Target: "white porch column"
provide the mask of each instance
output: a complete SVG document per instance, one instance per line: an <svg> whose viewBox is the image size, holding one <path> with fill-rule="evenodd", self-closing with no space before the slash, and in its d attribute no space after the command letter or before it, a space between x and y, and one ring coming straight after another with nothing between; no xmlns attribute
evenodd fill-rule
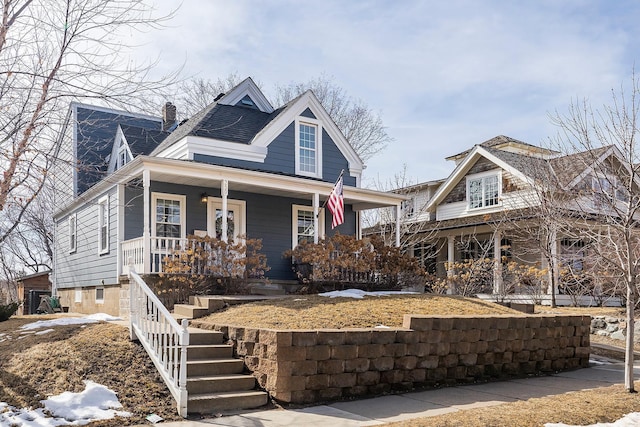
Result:
<svg viewBox="0 0 640 427"><path fill-rule="evenodd" d="M319 193L314 193L313 196L312 204L313 208L314 226L314 244L317 244L319 240L319 217L318 219L319 213Z"/></svg>
<svg viewBox="0 0 640 427"><path fill-rule="evenodd" d="M396 206L396 226L395 241L395 245L396 247L400 247L400 237L401 217L401 205L399 204L397 205Z"/></svg>
<svg viewBox="0 0 640 427"><path fill-rule="evenodd" d="M228 242L228 217L227 219L228 213L228 180L224 179L221 182L221 195L222 199L221 206L222 213L221 222L221 233L223 242Z"/></svg>
<svg viewBox="0 0 640 427"><path fill-rule="evenodd" d="M502 275L501 243L502 237L502 233L497 229L494 234L494 240L493 244L494 248L494 252L493 291L494 294L502 294L504 291L504 287Z"/></svg>
<svg viewBox="0 0 640 427"><path fill-rule="evenodd" d="M152 254L150 232L150 219L151 211L150 202L151 204L150 195L150 172L146 168L143 172L143 266L144 274L150 274L151 270L151 258Z"/></svg>
<svg viewBox="0 0 640 427"><path fill-rule="evenodd" d="M455 261L455 237L451 235L446 238L448 239L447 244L447 260L448 264L447 269L447 278L448 285L447 294L455 294L455 287L453 283L450 279L454 274L453 265Z"/></svg>

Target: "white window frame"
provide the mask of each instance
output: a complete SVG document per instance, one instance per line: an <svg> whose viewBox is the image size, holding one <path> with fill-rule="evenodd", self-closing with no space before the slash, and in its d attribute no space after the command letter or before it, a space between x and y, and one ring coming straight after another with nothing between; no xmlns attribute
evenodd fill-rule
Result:
<svg viewBox="0 0 640 427"><path fill-rule="evenodd" d="M104 296L105 289L101 286L102 287L96 287L95 290L95 303L98 304L104 304L105 299ZM98 293L99 295L99 291L101 291L102 298L99 298Z"/></svg>
<svg viewBox="0 0 640 427"><path fill-rule="evenodd" d="M310 212L313 216L313 206L301 205L292 205L292 246L293 250L298 244L298 228L297 224L298 214L301 211L305 211ZM325 220L324 209L319 209L318 224L319 231L318 236L320 239L325 237Z"/></svg>
<svg viewBox="0 0 640 427"><path fill-rule="evenodd" d="M176 201L180 202L180 238L186 238L186 195L181 195L165 193L152 192L152 206L151 237L167 237L165 236L157 236L157 199Z"/></svg>
<svg viewBox="0 0 640 427"><path fill-rule="evenodd" d="M100 255L109 253L110 245L110 222L109 195L101 197L98 201L98 252ZM102 245L103 239L103 229L104 231L105 246Z"/></svg>
<svg viewBox="0 0 640 427"><path fill-rule="evenodd" d="M77 214L75 213L70 215L68 219L69 243L69 253L75 253L77 250Z"/></svg>
<svg viewBox="0 0 640 427"><path fill-rule="evenodd" d="M611 200L615 199L619 201L623 201L627 200L626 192L626 188L619 185L618 177L614 175L598 173L592 176L592 190L596 196L606 196ZM607 190L602 185L603 181L608 187L609 192L602 190ZM601 201L596 199L596 204Z"/></svg>
<svg viewBox="0 0 640 427"><path fill-rule="evenodd" d="M498 207L502 205L501 197L502 197L502 170L493 170L466 176L466 190L467 210L471 211L494 208ZM485 205L486 197L485 193L486 189L485 179L492 177L496 177L498 190L497 199L498 199L496 204L489 205ZM470 182L477 180L482 180L482 202L481 206L471 207L471 201Z"/></svg>
<svg viewBox="0 0 640 427"><path fill-rule="evenodd" d="M117 152L116 163L115 168L116 170L121 168L132 160L132 155L127 144L121 139ZM123 154L124 156L124 163L122 159Z"/></svg>
<svg viewBox="0 0 640 427"><path fill-rule="evenodd" d="M296 117L295 122L295 174L300 175L318 178L322 178L322 138L323 130L321 121L315 119L304 117ZM303 171L301 168L300 149L301 151L300 140L300 126L303 125L315 127L316 131L315 163L315 172Z"/></svg>

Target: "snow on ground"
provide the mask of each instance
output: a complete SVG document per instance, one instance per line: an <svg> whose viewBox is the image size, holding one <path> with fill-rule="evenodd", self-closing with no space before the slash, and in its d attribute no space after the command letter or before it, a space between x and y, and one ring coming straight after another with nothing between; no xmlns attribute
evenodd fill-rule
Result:
<svg viewBox="0 0 640 427"><path fill-rule="evenodd" d="M76 325L83 324L96 323L102 321L109 321L122 320L121 318L108 315L104 313L99 313L81 317L62 317L54 319L38 321L22 325L20 328L24 330L30 330L42 328L48 328L56 326Z"/></svg>
<svg viewBox="0 0 640 427"><path fill-rule="evenodd" d="M369 292L357 289L349 289L341 291L334 291L321 293L317 295L333 298L338 297L348 297L352 298L361 299L365 296L380 296L391 295L412 294L416 294L416 292L398 291L383 291Z"/></svg>
<svg viewBox="0 0 640 427"><path fill-rule="evenodd" d="M86 380L84 391L79 393L66 392L41 401L45 408L32 409L28 408L18 409L10 406L0 401L0 427L53 427L71 425L84 425L96 420L110 419L117 416L128 417L130 413L117 410L123 408L118 400L115 392L102 385Z"/></svg>
<svg viewBox="0 0 640 427"><path fill-rule="evenodd" d="M544 427L632 427L640 425L640 412L634 412L626 415L622 418L612 423L600 423L594 424L587 426L573 426L561 423L546 423Z"/></svg>

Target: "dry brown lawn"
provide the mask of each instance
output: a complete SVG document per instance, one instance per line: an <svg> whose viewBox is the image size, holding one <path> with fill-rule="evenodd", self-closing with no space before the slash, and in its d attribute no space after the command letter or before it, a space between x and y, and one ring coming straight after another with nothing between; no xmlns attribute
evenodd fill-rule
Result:
<svg viewBox="0 0 640 427"><path fill-rule="evenodd" d="M131 418L91 423L92 426L122 426L143 423L148 414L155 413L168 420L178 420L174 402L142 347L129 341L127 328L105 323L82 326L55 326L55 331L44 335L21 334L20 325L42 319L46 316L24 316L0 323L0 333L11 338L0 343L0 400L16 407L39 406L42 399L66 391L83 391L82 380L89 379L115 390L125 409L135 415ZM473 315L514 313L507 308L473 299L428 295L406 296L368 297L362 300L305 296L235 306L209 316L206 320L231 324L272 328L333 328L387 326L391 327L402 326L403 314L466 314ZM640 397L623 392L621 385L606 388L506 404L486 409L475 409L434 417L391 424L395 427L441 426L538 426L551 421L580 424L615 420L626 413L640 410ZM621 309L554 309L555 312L623 316ZM537 312L551 310L538 307Z"/></svg>

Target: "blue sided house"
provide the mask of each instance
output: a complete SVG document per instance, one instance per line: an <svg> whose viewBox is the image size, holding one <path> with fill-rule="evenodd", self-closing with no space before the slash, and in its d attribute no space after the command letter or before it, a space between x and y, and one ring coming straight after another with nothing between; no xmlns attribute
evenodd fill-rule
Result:
<svg viewBox="0 0 640 427"><path fill-rule="evenodd" d="M56 201L53 287L64 305L76 312L101 312L126 316L128 293L123 284L131 266L140 274L161 273L163 254L184 246L189 235L212 236L227 241L242 238L261 239L270 270L266 275L273 282L295 279L290 260L283 257L283 252L294 247L303 240L314 240L336 233L361 236L360 214L362 210L394 206L397 212L406 196L363 189L360 184L364 164L310 90L279 108L274 108L252 80L248 78L188 120L176 123L176 107L167 103L158 117L75 103L71 104L66 124L60 136L60 161L55 170ZM343 170L344 223L332 230L332 215L323 206Z"/></svg>

